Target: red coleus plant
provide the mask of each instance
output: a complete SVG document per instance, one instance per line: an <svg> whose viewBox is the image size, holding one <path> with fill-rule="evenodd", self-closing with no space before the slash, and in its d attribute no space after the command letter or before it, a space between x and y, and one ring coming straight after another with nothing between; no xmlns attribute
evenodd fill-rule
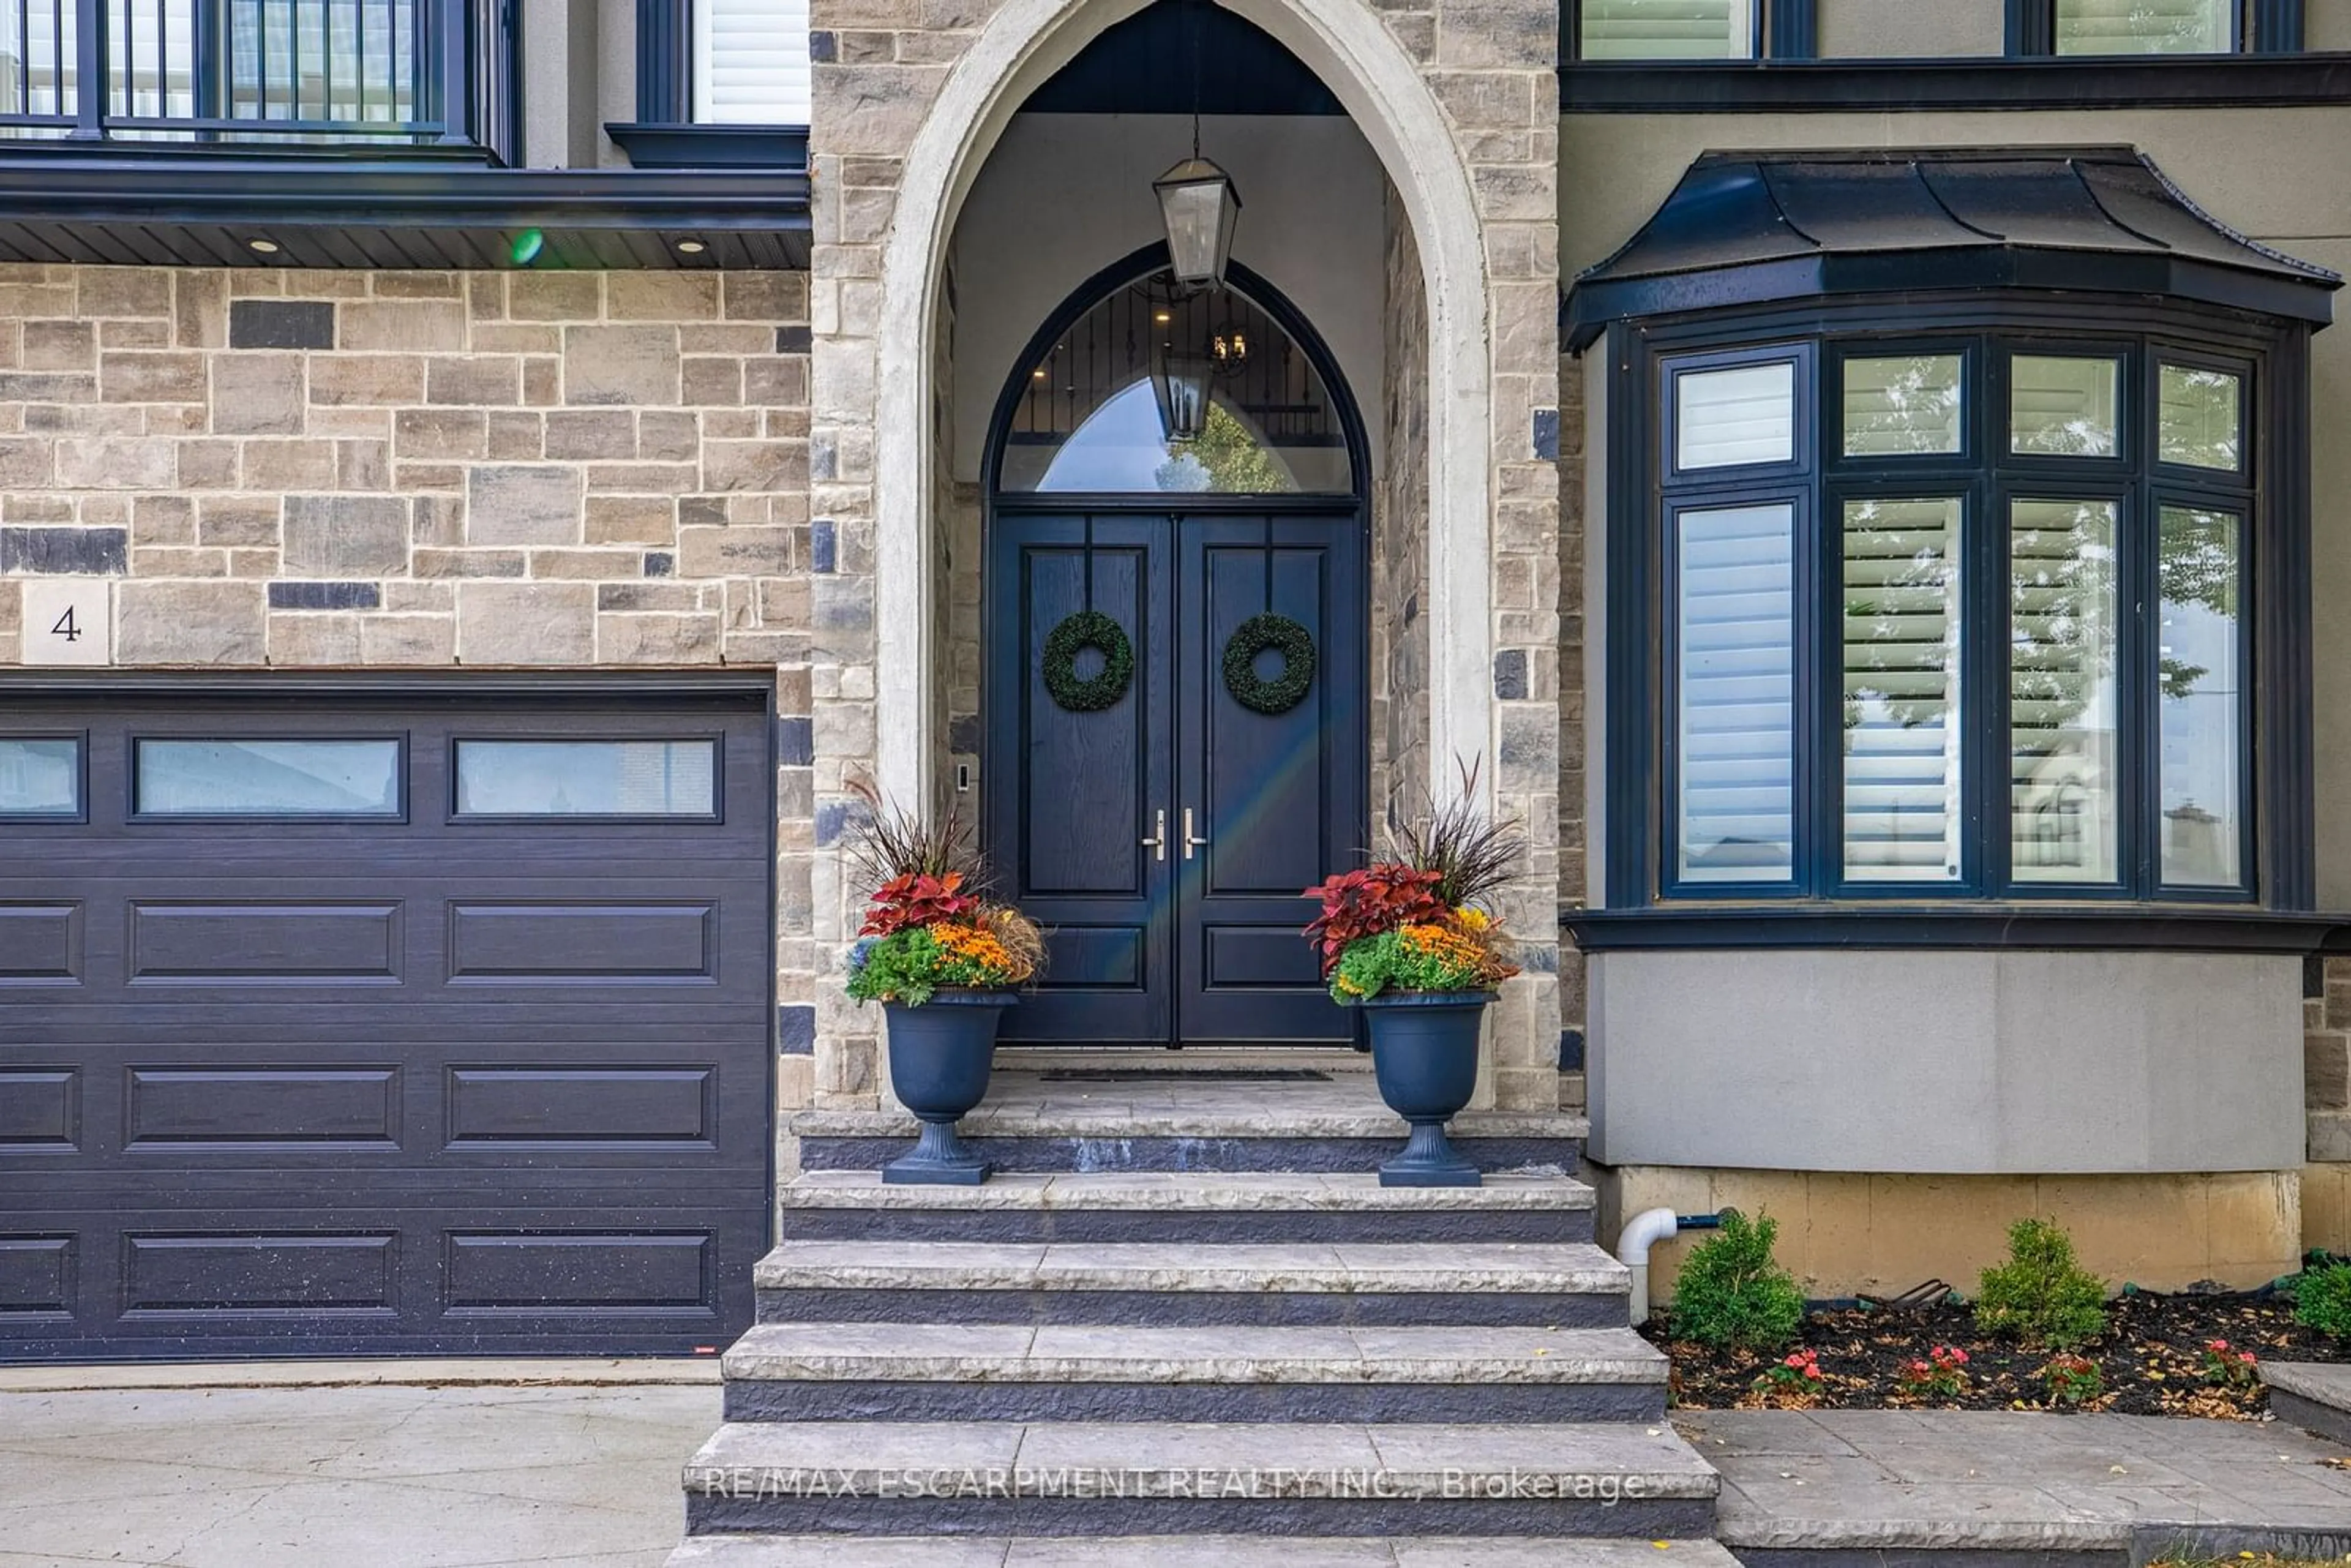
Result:
<svg viewBox="0 0 2351 1568"><path fill-rule="evenodd" d="M859 935L886 937L909 927L971 916L983 907L983 899L959 891L966 877L958 871L937 875L909 873L889 880L875 892Z"/></svg>
<svg viewBox="0 0 2351 1568"><path fill-rule="evenodd" d="M1398 862L1380 862L1353 872L1334 875L1302 894L1322 900L1322 914L1303 929L1308 939L1320 945L1322 972L1328 977L1351 942L1398 929L1405 925L1433 922L1448 913L1437 890L1442 876L1437 870L1417 870Z"/></svg>

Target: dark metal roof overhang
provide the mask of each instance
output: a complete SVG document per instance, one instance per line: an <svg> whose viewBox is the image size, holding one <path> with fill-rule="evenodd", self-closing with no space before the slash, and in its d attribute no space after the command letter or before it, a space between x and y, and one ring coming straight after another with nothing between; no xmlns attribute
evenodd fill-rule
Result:
<svg viewBox="0 0 2351 1568"><path fill-rule="evenodd" d="M10 148L0 158L0 261L124 265L466 269L513 268L515 242L534 228L544 236L534 265L542 268L805 269L810 256L809 182L805 168L557 171L496 168L475 157L414 155L351 158L243 154L210 148L133 152L118 146L101 152ZM266 255L251 247L256 237L277 246ZM700 241L699 252L680 252L680 240Z"/></svg>
<svg viewBox="0 0 2351 1568"><path fill-rule="evenodd" d="M1856 294L2024 289L2163 296L2325 326L2342 277L2253 242L2208 215L2135 148L1707 152L1690 166L1667 201L1623 249L1578 276L1562 305L1562 336L1579 353L1614 320L1711 308Z"/></svg>

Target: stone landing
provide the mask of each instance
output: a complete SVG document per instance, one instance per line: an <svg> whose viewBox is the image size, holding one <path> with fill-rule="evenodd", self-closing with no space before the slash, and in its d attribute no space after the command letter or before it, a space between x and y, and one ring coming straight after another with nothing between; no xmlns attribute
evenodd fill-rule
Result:
<svg viewBox="0 0 2351 1568"><path fill-rule="evenodd" d="M1294 1077L1221 1078L1213 1068L1072 1067L998 1071L987 1101L961 1124L962 1137L1003 1174L1159 1171L1358 1175L1371 1171L1403 1145L1405 1125L1381 1102L1372 1075L1352 1062ZM1537 1169L1564 1175L1575 1170L1589 1124L1582 1116L1554 1113L1472 1112L1452 1123L1452 1141L1484 1171ZM904 1112L814 1111L797 1112L787 1120L801 1171L876 1170L912 1142L917 1124Z"/></svg>

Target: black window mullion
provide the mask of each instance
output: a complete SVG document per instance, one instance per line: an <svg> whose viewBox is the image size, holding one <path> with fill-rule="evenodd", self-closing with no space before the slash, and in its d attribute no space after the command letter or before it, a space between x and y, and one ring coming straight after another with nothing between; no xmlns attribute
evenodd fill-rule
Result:
<svg viewBox="0 0 2351 1568"><path fill-rule="evenodd" d="M2305 0L2249 0L2243 29L2250 35L2239 47L2249 52L2262 54L2298 53L2304 49Z"/></svg>
<svg viewBox="0 0 2351 1568"><path fill-rule="evenodd" d="M1815 0L1765 0L1765 30L1761 41L1763 57L1771 59L1812 59L1817 55Z"/></svg>
<svg viewBox="0 0 2351 1568"><path fill-rule="evenodd" d="M2044 57L2055 54L2055 0L2005 0L2006 53L2011 57Z"/></svg>

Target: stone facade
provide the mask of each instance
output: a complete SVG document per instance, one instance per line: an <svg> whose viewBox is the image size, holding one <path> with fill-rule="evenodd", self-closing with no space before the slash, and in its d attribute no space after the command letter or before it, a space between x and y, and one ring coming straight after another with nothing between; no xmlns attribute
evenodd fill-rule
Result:
<svg viewBox="0 0 2351 1568"><path fill-rule="evenodd" d="M115 664L148 667L647 667L743 664L776 670L778 726L785 1095L807 1096L810 949L812 599L833 547L809 514L808 278L768 272L453 273L10 267L0 273L0 663L16 663L22 580L58 572L113 579Z"/></svg>
<svg viewBox="0 0 2351 1568"><path fill-rule="evenodd" d="M1494 1019L1494 1103L1519 1109L1555 1104L1558 1015L1554 930L1558 878L1559 713L1557 499L1556 6L1546 0L1431 0L1378 11L1387 49L1405 57L1440 114L1462 172L1476 207L1490 402L1483 443L1490 499L1487 538L1447 539L1446 547L1484 565L1492 669L1487 772L1499 810L1524 821L1535 848L1501 912L1529 937L1529 975L1510 985ZM962 595L938 570L960 503L920 484L901 505L927 512L907 534L919 542L886 560L881 487L913 478L877 471L875 455L883 426L885 318L933 321L946 290L935 264L922 298L886 298L886 264L894 238L953 214L899 211L910 155L961 62L991 46L1016 52L1063 30L1088 37L1113 17L1034 0L816 0L814 51L811 506L839 532L839 571L816 584L819 641L813 662L819 840L850 819L852 781L883 771L888 747L929 750L931 777L948 777L946 713L924 737L881 737L876 685L905 672L878 672L878 573L892 569L937 574L924 590L926 605ZM828 987L819 987L815 1104L856 1109L880 1101L874 1024ZM840 944L854 927L855 893L819 862L815 892L817 949ZM946 667L923 679L960 716L971 692L963 672ZM1443 787L1451 761L1430 755L1426 763ZM942 664L956 638L930 638Z"/></svg>

